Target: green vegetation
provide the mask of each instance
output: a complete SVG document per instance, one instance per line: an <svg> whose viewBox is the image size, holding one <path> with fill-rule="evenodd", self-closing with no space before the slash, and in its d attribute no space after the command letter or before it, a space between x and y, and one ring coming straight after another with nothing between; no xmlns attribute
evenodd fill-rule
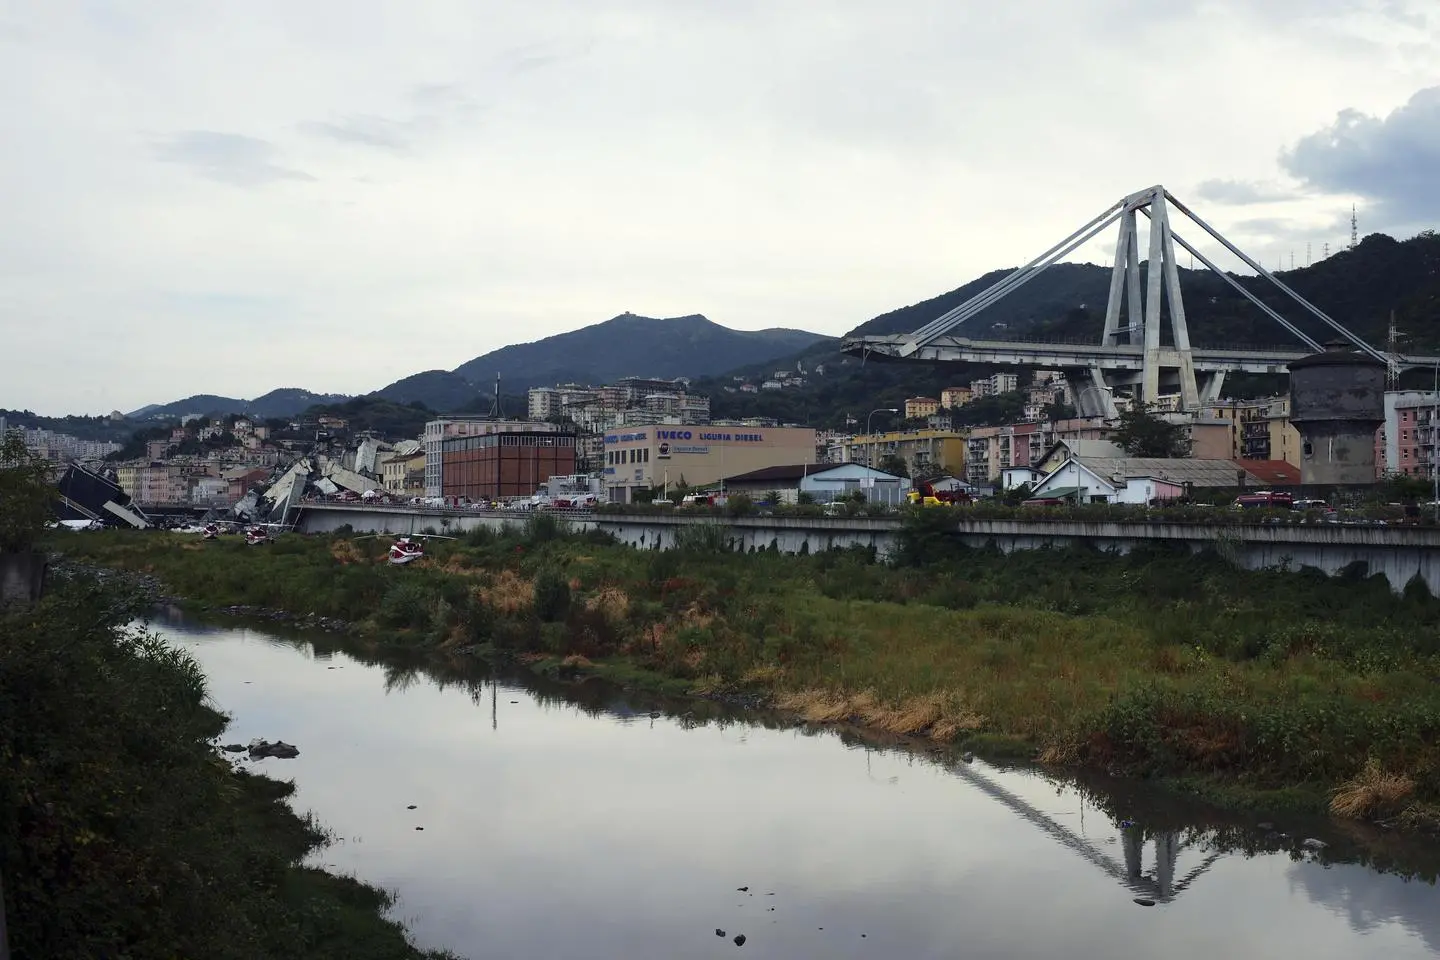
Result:
<svg viewBox="0 0 1440 960"><path fill-rule="evenodd" d="M899 734L1022 750L1047 761L1209 781L1250 792L1292 787L1291 795L1324 798L1332 789L1337 812L1424 817L1440 797L1440 605L1417 580L1398 600L1381 577L1326 577L1313 571L1242 572L1227 561L1224 540L1199 556L1158 547L1121 556L1078 549L1002 553L967 548L946 533L937 511L914 511L893 564L878 564L869 550L786 557L771 548L737 557L724 516L686 530L675 551L632 550L593 534L572 535L552 516L500 534L478 530L401 570L383 565L384 542L286 536L268 550L154 534L105 533L66 540L69 550L101 562L152 571L180 593L215 604L252 603L363 620L367 643L420 650L487 652L573 673L628 668L682 681L696 694L759 693L815 722L852 722Z"/></svg>
<svg viewBox="0 0 1440 960"><path fill-rule="evenodd" d="M15 957L76 958L321 958L378 960L429 957L409 945L400 926L381 917L391 897L356 881L298 865L328 839L312 820L298 818L284 803L293 786L232 770L212 743L226 728L226 718L206 704L205 680L194 661L152 634L126 628L137 602L85 580L59 580L38 604L0 609L0 818L0 862L9 945ZM0 444L0 553L30 549L44 530L54 495L45 462L30 454L12 431Z"/></svg>
<svg viewBox="0 0 1440 960"><path fill-rule="evenodd" d="M43 429L76 437L81 440L121 442L134 426L133 422L123 418L71 415L60 417L41 416L29 410L12 410L0 408L0 419L5 420L9 428Z"/></svg>
<svg viewBox="0 0 1440 960"><path fill-rule="evenodd" d="M206 704L205 680L194 661L153 635L123 628L128 615L113 595L81 582L66 583L31 610L0 616L0 806L0 851L10 947L15 957L78 958L330 958L352 960L433 956L410 947L400 926L381 917L391 897L356 881L298 865L327 838L313 821L297 817L284 802L293 785L234 771L212 746L227 721Z"/></svg>
<svg viewBox="0 0 1440 960"><path fill-rule="evenodd" d="M0 436L0 553L29 551L43 531L45 523L51 519L56 492L49 482L51 464L27 448L19 431L11 430Z"/></svg>
<svg viewBox="0 0 1440 960"><path fill-rule="evenodd" d="M1164 458L1187 457L1190 452L1190 444L1185 427L1181 424L1169 422L1155 415L1148 410L1137 407L1121 412L1117 428L1112 439L1132 457Z"/></svg>

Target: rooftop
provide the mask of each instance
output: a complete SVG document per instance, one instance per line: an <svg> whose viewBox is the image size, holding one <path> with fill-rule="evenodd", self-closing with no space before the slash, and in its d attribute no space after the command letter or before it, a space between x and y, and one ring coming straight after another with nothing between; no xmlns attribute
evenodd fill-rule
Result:
<svg viewBox="0 0 1440 960"><path fill-rule="evenodd" d="M1243 472L1246 476L1245 483L1259 485L1267 482L1244 468L1236 461L1217 459L1111 457L1093 457L1075 456L1075 460L1101 478L1109 479L1115 477L1127 478L1146 477L1191 484L1197 487L1216 487L1227 488L1239 486L1239 474Z"/></svg>

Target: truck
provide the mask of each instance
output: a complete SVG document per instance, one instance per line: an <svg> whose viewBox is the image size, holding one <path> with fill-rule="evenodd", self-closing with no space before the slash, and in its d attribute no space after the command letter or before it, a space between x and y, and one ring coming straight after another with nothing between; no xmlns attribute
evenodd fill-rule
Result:
<svg viewBox="0 0 1440 960"><path fill-rule="evenodd" d="M910 503L924 506L957 505L966 504L972 502L972 498L968 493L958 490L938 490L928 481L916 481L913 487L907 494L907 498Z"/></svg>

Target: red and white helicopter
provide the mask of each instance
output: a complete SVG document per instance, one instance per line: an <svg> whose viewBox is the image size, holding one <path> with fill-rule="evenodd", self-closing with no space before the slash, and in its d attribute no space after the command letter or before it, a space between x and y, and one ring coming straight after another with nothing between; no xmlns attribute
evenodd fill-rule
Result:
<svg viewBox="0 0 1440 960"><path fill-rule="evenodd" d="M200 529L204 540L216 540L221 534L230 533L236 533L242 525L239 521L212 521Z"/></svg>
<svg viewBox="0 0 1440 960"><path fill-rule="evenodd" d="M454 537L430 534L399 536L389 548L388 561L391 565L398 565L402 566L424 557L425 553L423 541L429 539L435 539L454 540L459 538ZM374 535L370 537L360 537L355 539L373 539L388 535Z"/></svg>
<svg viewBox="0 0 1440 960"><path fill-rule="evenodd" d="M263 524L252 524L246 527L244 533L246 545L260 545L272 542L271 530L281 531L292 529L293 525L267 523Z"/></svg>

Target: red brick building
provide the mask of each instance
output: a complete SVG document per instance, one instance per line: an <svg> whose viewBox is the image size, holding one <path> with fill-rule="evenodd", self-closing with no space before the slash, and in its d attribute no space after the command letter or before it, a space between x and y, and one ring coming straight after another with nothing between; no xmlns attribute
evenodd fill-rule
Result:
<svg viewBox="0 0 1440 960"><path fill-rule="evenodd" d="M549 477L573 475L576 471L576 437L572 434L544 432L508 432L446 439L441 444L441 495L445 497L464 497L474 500L483 500L531 496Z"/></svg>

